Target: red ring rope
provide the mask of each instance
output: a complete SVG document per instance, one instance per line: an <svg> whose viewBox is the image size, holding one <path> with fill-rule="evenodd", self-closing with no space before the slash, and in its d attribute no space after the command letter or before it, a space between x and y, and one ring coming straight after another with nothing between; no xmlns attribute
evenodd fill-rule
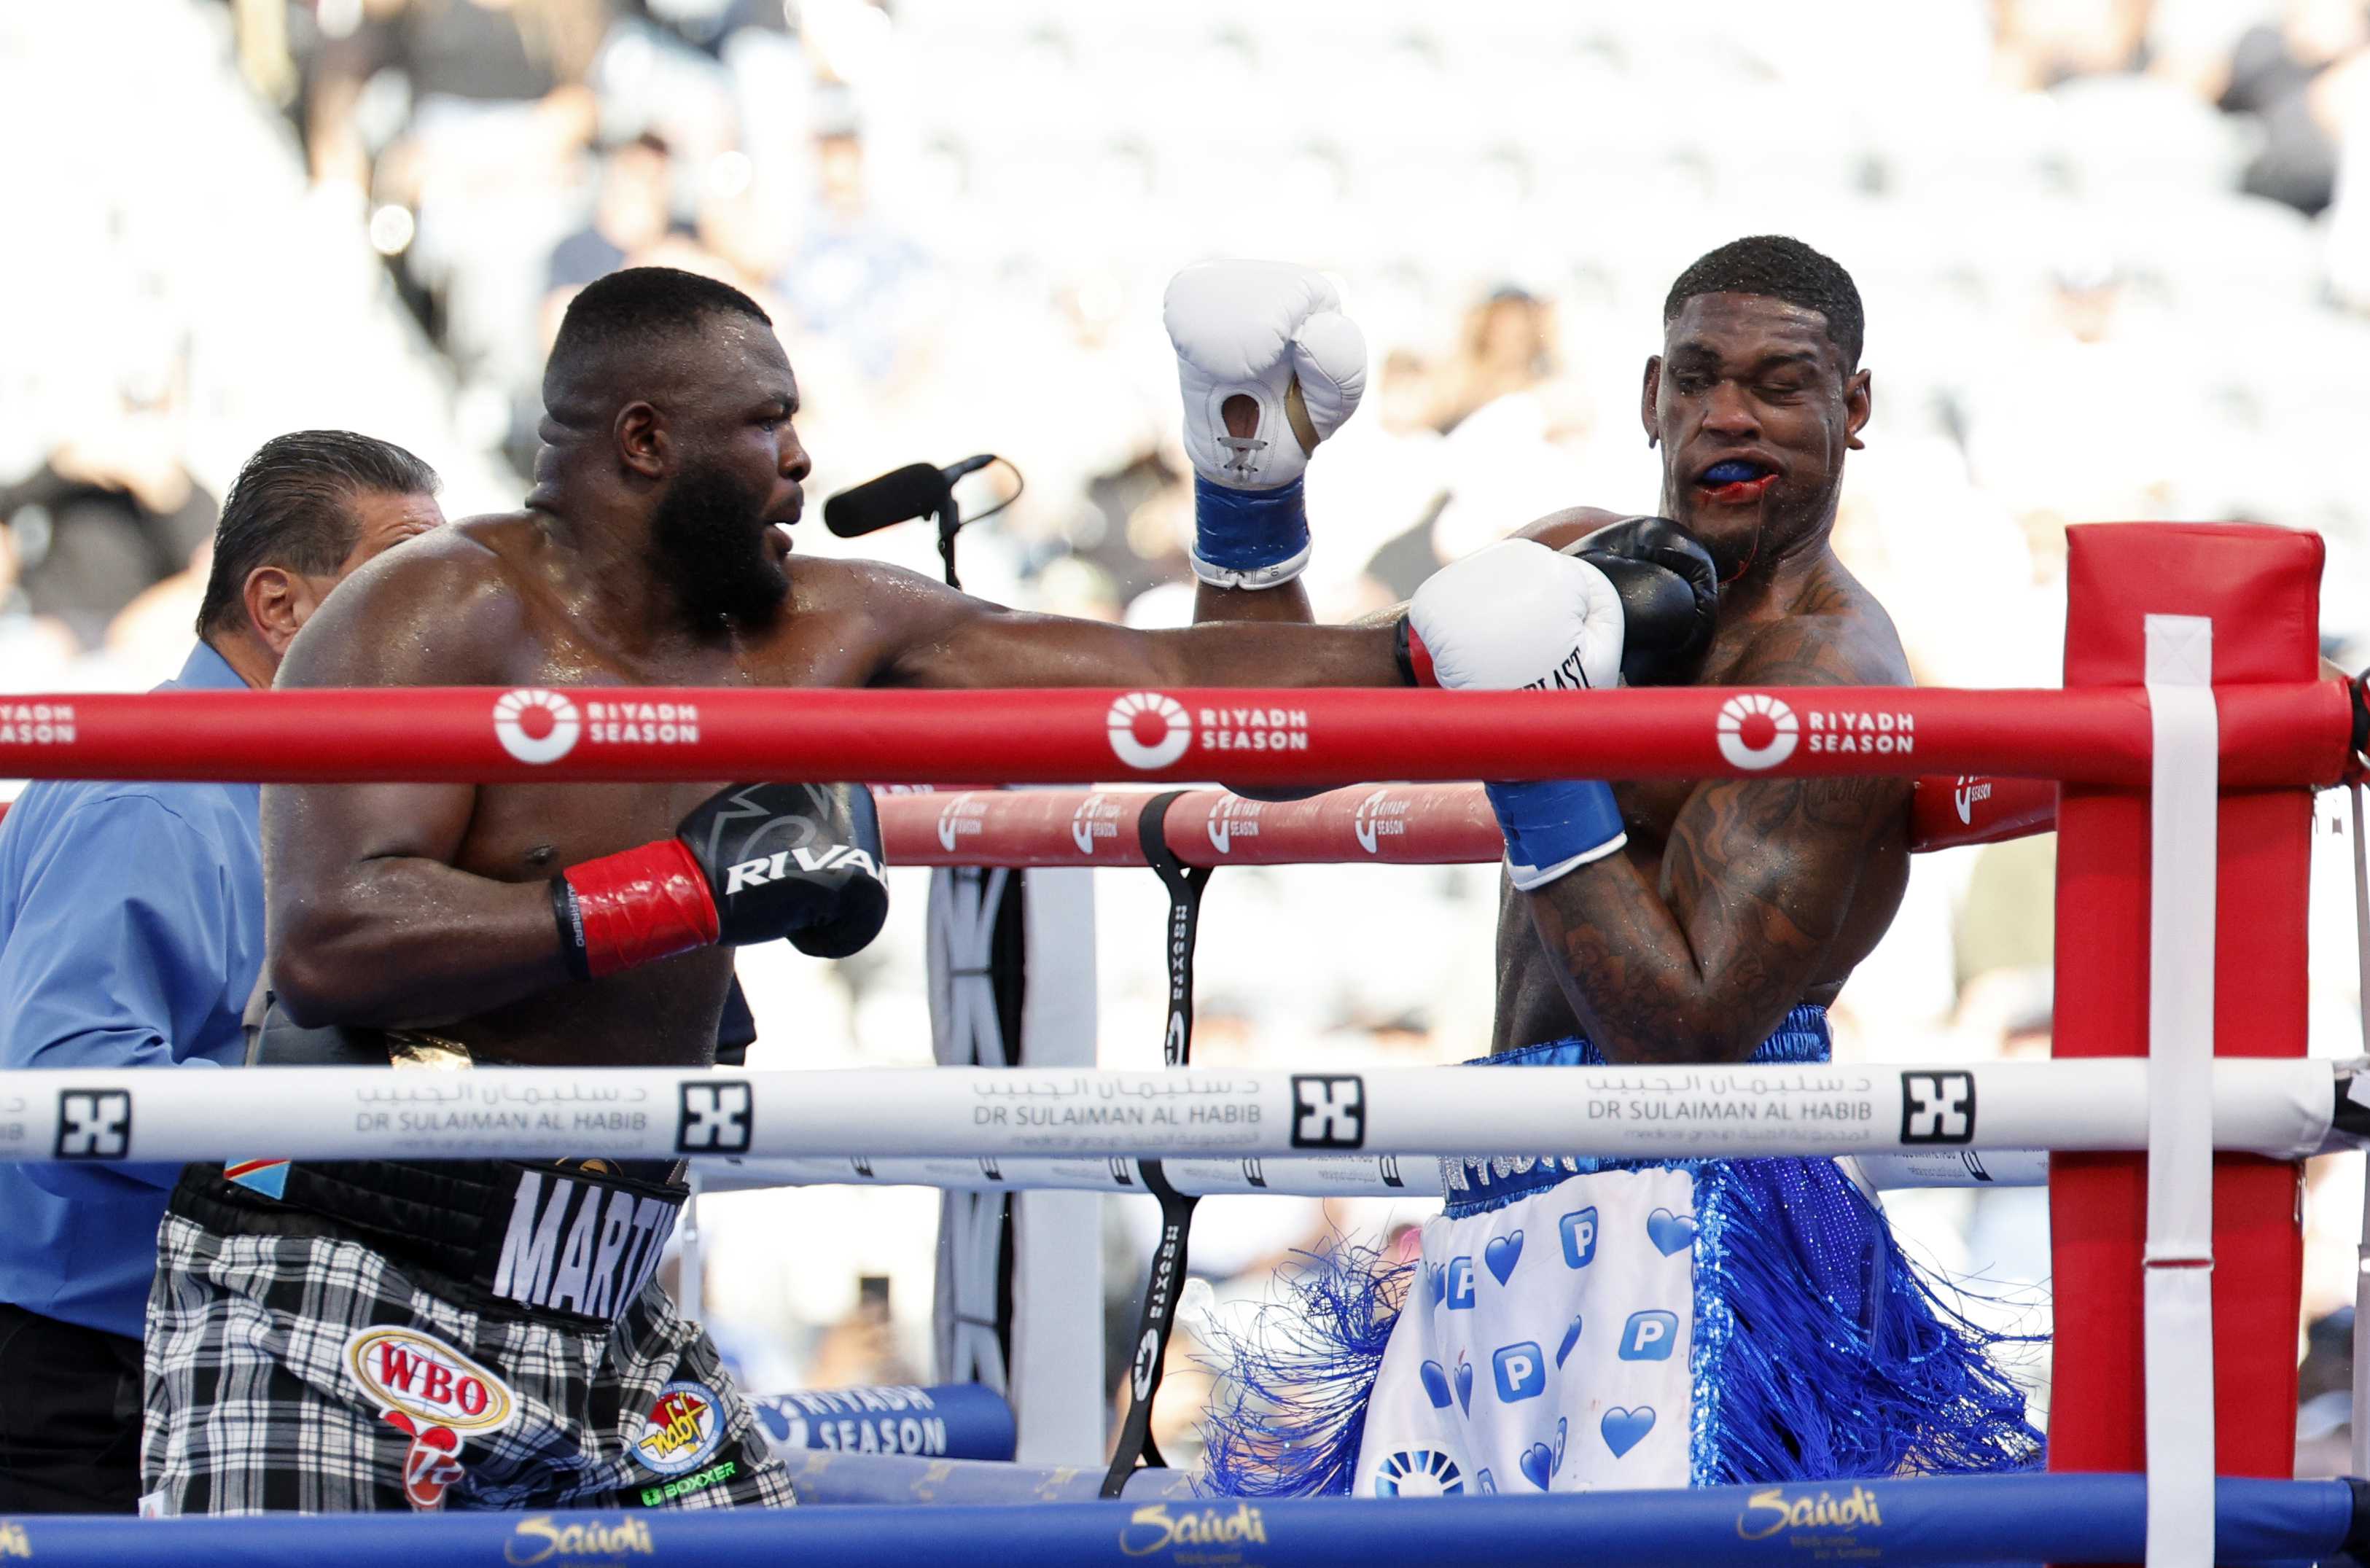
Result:
<svg viewBox="0 0 2370 1568"><path fill-rule="evenodd" d="M1587 777L1624 778L1962 773L2145 788L2150 774L2151 731L2141 687L2021 691L1867 688L1490 693L1363 689L847 691L574 687L567 691L438 688L28 697L0 700L0 777L357 781L693 780L766 778L1073 782L1224 779L1243 784L1345 785L1379 776L1420 780ZM2353 710L2344 682L2299 681L2219 686L2224 785L2239 789L2335 783L2348 766Z"/></svg>
<svg viewBox="0 0 2370 1568"><path fill-rule="evenodd" d="M1163 818L1168 846L1182 863L1195 866L1341 863L1446 864L1494 862L1504 845L1482 790L1472 784L1363 785L1290 802L1260 802L1214 789L1188 791L1173 801ZM940 866L1143 866L1145 862L1136 823L1152 791L1138 790L986 790L924 792L876 791L885 850L891 864ZM1913 848L1927 850L1991 842L2054 827L2058 787L2051 781L1943 776L1919 779L1913 813Z"/></svg>

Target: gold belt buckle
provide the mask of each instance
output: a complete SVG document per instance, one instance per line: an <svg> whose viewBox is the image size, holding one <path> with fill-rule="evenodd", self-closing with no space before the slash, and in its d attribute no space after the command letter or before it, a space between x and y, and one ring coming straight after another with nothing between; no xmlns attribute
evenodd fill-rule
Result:
<svg viewBox="0 0 2370 1568"><path fill-rule="evenodd" d="M469 1048L462 1043L442 1037L406 1031L387 1031L385 1036L389 1062L394 1068L447 1071L469 1069L475 1065Z"/></svg>

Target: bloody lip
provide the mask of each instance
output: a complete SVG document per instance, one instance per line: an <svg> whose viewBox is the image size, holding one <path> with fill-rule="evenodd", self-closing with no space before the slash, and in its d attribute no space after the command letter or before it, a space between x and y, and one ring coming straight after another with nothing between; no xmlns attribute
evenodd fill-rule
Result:
<svg viewBox="0 0 2370 1568"><path fill-rule="evenodd" d="M1726 505L1743 505L1758 500L1766 490L1773 483L1777 476L1773 473L1763 475L1755 478L1716 485L1698 485L1698 490L1715 503Z"/></svg>

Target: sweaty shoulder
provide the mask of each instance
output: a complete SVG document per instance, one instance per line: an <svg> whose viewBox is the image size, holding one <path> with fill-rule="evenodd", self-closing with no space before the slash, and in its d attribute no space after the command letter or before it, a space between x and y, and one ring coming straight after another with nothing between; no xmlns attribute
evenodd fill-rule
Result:
<svg viewBox="0 0 2370 1568"><path fill-rule="evenodd" d="M274 685L284 686L368 685L452 685L499 682L503 676L505 655L523 628L522 580L541 536L530 516L512 514L468 519L430 531L376 558L339 584L291 645Z"/></svg>
<svg viewBox="0 0 2370 1568"><path fill-rule="evenodd" d="M900 662L916 649L940 644L967 622L996 608L920 573L873 559L800 556L790 559L793 615L785 617L777 646L793 656L797 668L788 684L864 685L892 677Z"/></svg>
<svg viewBox="0 0 2370 1568"><path fill-rule="evenodd" d="M1915 684L1905 653L1891 617L1875 596L1838 564L1812 582L1786 612L1754 633L1718 684L1907 686Z"/></svg>

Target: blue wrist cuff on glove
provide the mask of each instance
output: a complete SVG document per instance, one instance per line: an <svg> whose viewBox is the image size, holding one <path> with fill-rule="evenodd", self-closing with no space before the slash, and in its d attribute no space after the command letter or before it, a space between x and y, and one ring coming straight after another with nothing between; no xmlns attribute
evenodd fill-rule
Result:
<svg viewBox="0 0 2370 1568"><path fill-rule="evenodd" d="M1229 489L1197 476L1195 481L1196 541L1191 557L1193 569L1202 580L1223 587L1264 588L1293 580L1306 565L1310 552L1310 538L1301 479L1275 490L1250 491Z"/></svg>
<svg viewBox="0 0 2370 1568"><path fill-rule="evenodd" d="M1513 883L1518 891L1530 892L1584 864L1619 849L1626 841L1626 830L1609 785L1595 779L1486 783L1484 787L1508 843L1508 867Z"/></svg>

